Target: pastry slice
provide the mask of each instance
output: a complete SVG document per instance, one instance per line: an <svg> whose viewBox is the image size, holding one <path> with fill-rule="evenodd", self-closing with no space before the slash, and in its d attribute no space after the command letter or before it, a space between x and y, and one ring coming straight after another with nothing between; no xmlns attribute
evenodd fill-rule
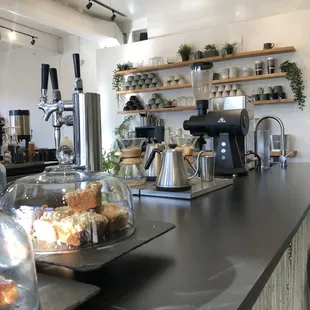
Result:
<svg viewBox="0 0 310 310"><path fill-rule="evenodd" d="M0 276L0 309L5 309L6 307L15 303L18 298L18 290L17 285L14 281L5 279L4 277Z"/></svg>
<svg viewBox="0 0 310 310"><path fill-rule="evenodd" d="M79 189L75 191L67 193L65 196L65 198L70 209L74 211L75 212L80 212L87 211L87 210L95 208L101 205L101 191L102 185L98 182L92 182L87 185L85 189Z"/></svg>
<svg viewBox="0 0 310 310"><path fill-rule="evenodd" d="M52 243L57 241L58 239L58 235L54 224L52 220L44 220L38 219L40 220L35 220L33 223L34 231L34 235L38 240L47 242Z"/></svg>

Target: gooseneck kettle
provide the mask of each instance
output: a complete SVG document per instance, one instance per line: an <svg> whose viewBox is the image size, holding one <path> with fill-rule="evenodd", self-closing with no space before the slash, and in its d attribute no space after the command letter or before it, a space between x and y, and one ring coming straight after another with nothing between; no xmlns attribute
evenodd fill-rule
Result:
<svg viewBox="0 0 310 310"><path fill-rule="evenodd" d="M175 149L176 145L168 145L172 148L164 150L161 152L157 149L153 149L146 163L145 169L148 169L157 154L161 154L162 158L162 165L158 176L156 180L156 189L162 191L185 191L191 188L190 180L197 176L199 168L199 159L201 154L200 152L197 158L197 168L193 176L189 177L184 158L183 151L178 149Z"/></svg>

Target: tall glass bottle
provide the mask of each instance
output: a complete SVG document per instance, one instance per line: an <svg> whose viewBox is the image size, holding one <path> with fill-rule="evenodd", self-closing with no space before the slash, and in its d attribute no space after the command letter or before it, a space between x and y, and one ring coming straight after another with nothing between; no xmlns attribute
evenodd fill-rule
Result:
<svg viewBox="0 0 310 310"><path fill-rule="evenodd" d="M3 129L4 135L3 139L3 143L1 147L1 155L3 156L3 160L4 164L11 164L12 162L12 157L11 153L9 149L10 140L9 129L8 127L4 127Z"/></svg>

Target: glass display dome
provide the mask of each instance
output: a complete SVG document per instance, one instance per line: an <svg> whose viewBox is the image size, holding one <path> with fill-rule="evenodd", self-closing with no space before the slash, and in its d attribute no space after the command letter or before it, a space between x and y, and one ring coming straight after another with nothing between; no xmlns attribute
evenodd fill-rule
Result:
<svg viewBox="0 0 310 310"><path fill-rule="evenodd" d="M12 220L9 216L0 213L0 298L0 309L11 310L15 309L22 310L36 310L40 308L40 303L38 294L37 281L33 252L31 242L25 230L17 223Z"/></svg>
<svg viewBox="0 0 310 310"><path fill-rule="evenodd" d="M71 164L75 153L67 146L61 146L57 153L57 157L59 161L59 166L47 167L43 173L26 177L19 179L8 187L0 200L0 209L14 218L27 232L33 242L35 254L54 253L62 253L92 246L102 246L117 242L131 235L135 229L135 222L132 195L131 191L127 184L119 179L107 174L89 171L82 167L78 167Z"/></svg>

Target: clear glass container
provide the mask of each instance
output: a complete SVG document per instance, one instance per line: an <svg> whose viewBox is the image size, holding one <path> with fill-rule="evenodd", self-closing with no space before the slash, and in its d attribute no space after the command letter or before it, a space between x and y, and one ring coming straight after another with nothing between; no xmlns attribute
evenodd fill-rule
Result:
<svg viewBox="0 0 310 310"><path fill-rule="evenodd" d="M3 127L4 132L3 135L3 142L1 148L1 153L3 157L3 160L5 164L11 164L12 162L12 156L10 151L9 150L10 137L9 132L9 128L7 127Z"/></svg>
<svg viewBox="0 0 310 310"><path fill-rule="evenodd" d="M131 190L125 182L108 174L88 171L83 167L79 167L71 164L75 153L67 146L61 146L57 152L57 157L59 161L59 166L47 167L42 174L33 175L19 179L7 188L0 200L0 209L14 218L27 232L33 242L35 254L52 253L63 253L93 246L102 246L117 242L131 235L135 229L134 211Z"/></svg>
<svg viewBox="0 0 310 310"><path fill-rule="evenodd" d="M121 151L121 158L119 175L118 176L122 179L131 187L138 187L142 185L146 182L146 172L142 163L141 156L141 148L144 142L145 142L145 138L130 138L128 139L117 139L118 144Z"/></svg>
<svg viewBox="0 0 310 310"><path fill-rule="evenodd" d="M196 101L199 100L208 100L211 91L213 80L213 64L210 62L198 62L200 63L195 63L191 65L191 75L192 87Z"/></svg>
<svg viewBox="0 0 310 310"><path fill-rule="evenodd" d="M37 279L35 267L33 251L31 242L25 230L8 216L0 213L0 298L0 309L11 310L15 309L22 310L37 310L40 306L37 284Z"/></svg>

